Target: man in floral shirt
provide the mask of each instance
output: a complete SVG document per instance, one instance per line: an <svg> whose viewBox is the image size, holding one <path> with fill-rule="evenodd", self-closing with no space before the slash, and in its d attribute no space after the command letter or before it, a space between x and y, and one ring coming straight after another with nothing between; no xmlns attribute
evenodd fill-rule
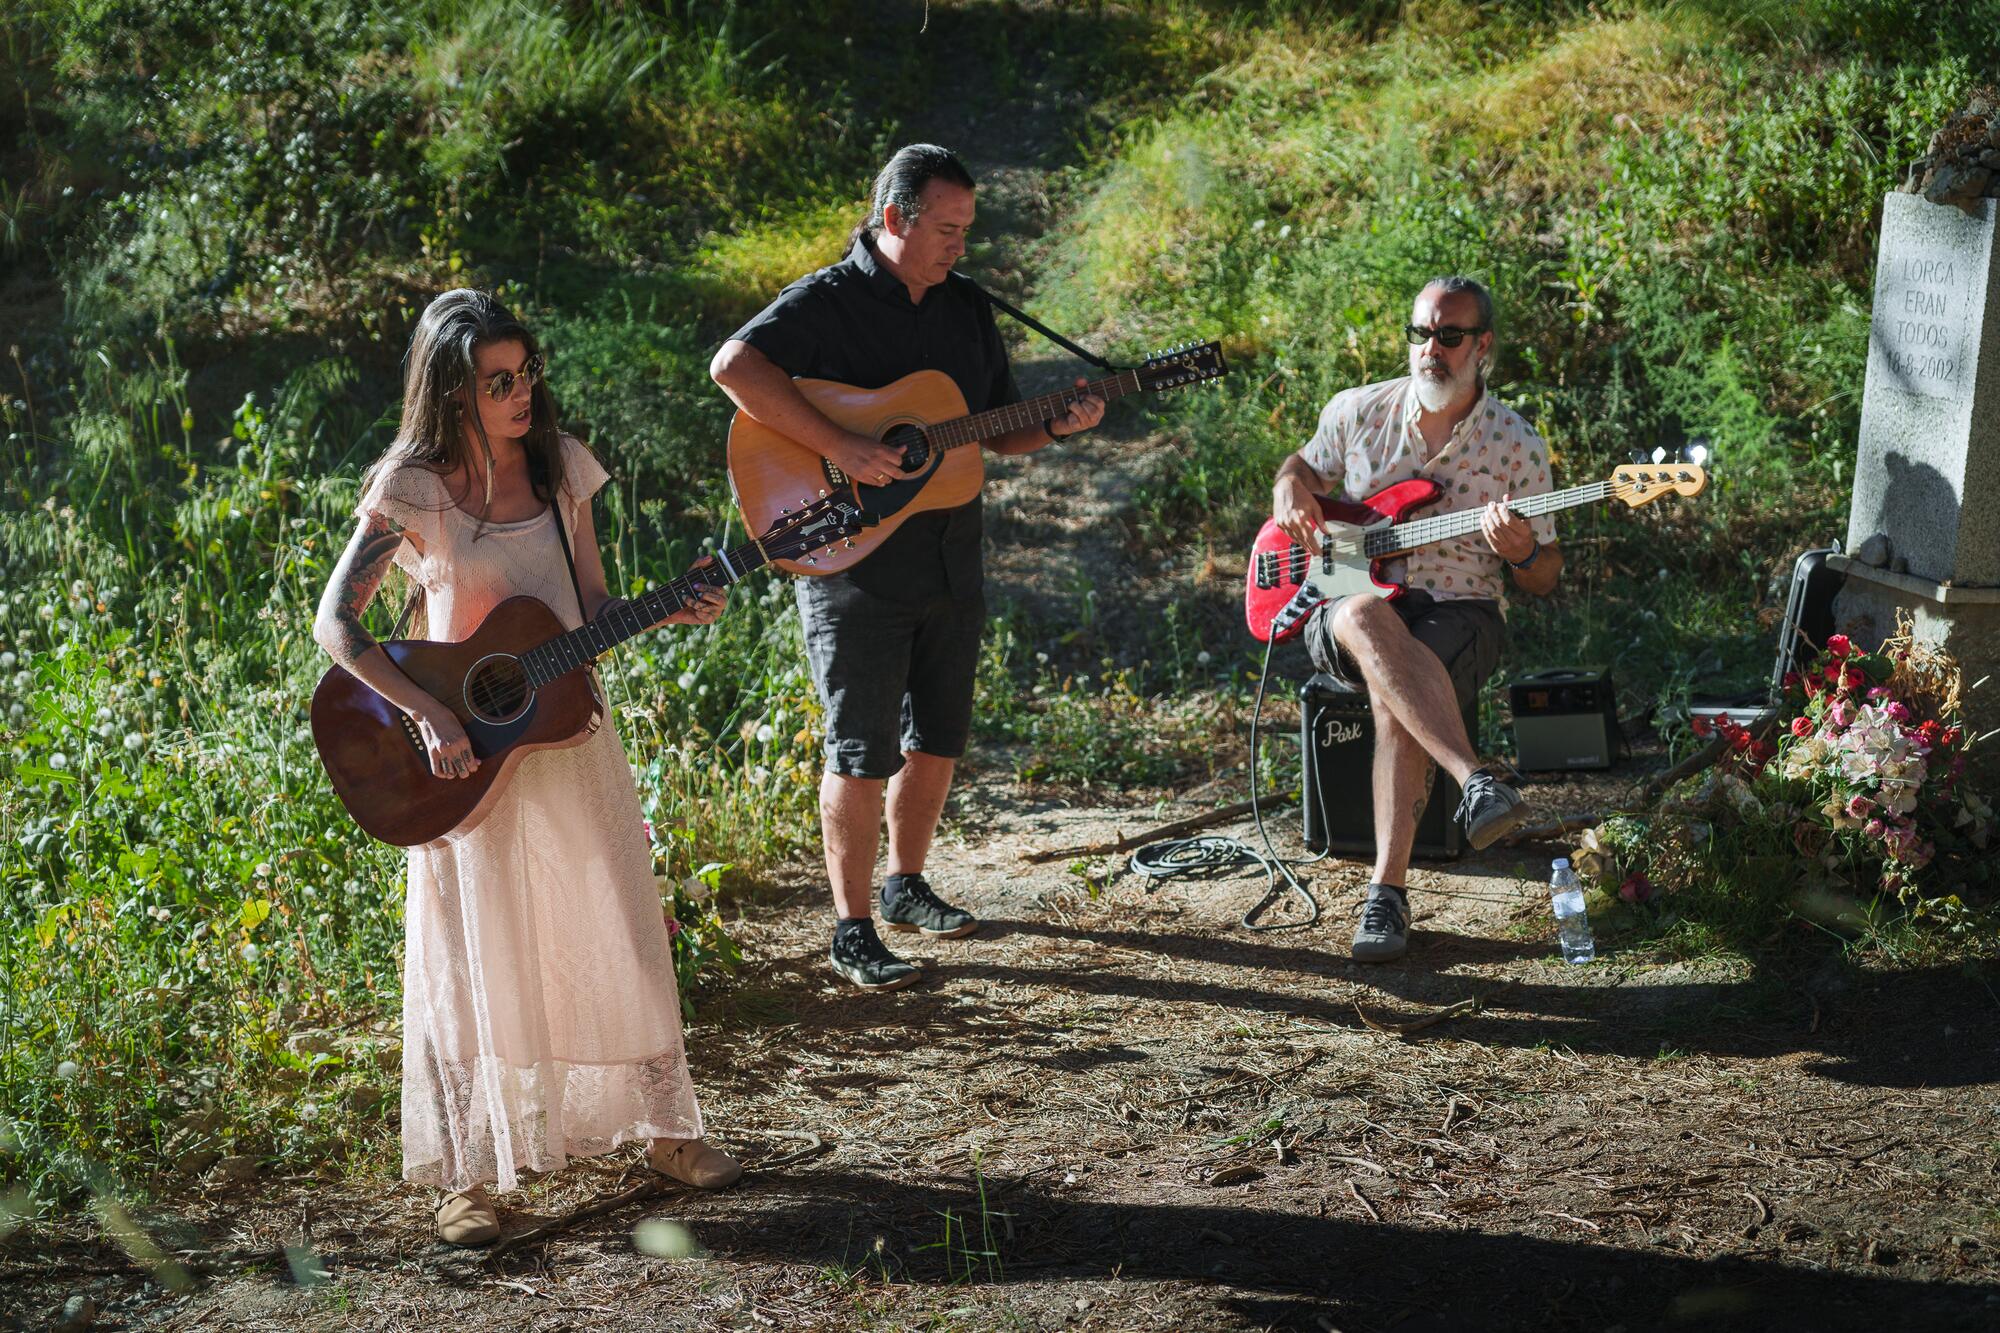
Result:
<svg viewBox="0 0 2000 1333"><path fill-rule="evenodd" d="M1437 513L1484 507L1480 534L1418 548L1383 572L1408 590L1392 602L1370 593L1344 597L1315 609L1304 631L1314 666L1368 693L1376 724L1373 784L1376 860L1353 943L1354 959L1385 962L1406 952L1410 916L1405 881L1416 826L1441 763L1465 789L1458 816L1473 847L1488 846L1528 816L1518 794L1479 764L1460 716L1499 661L1509 580L1523 594L1545 595L1554 589L1563 564L1549 517L1523 518L1506 507L1506 501L1552 490L1547 448L1525 421L1484 389L1495 338L1492 297L1479 282L1456 275L1429 282L1416 299L1408 327L1410 376L1344 390L1325 405L1314 436L1279 468L1274 487L1273 518L1292 539L1317 552L1322 528L1317 493L1357 501L1411 477L1428 477L1444 486Z"/></svg>

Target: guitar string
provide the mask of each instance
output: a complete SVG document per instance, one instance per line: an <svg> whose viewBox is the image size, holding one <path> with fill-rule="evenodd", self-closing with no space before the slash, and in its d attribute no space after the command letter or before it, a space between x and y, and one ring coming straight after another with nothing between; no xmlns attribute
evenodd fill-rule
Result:
<svg viewBox="0 0 2000 1333"><path fill-rule="evenodd" d="M1375 560L1478 529L1478 511L1461 511L1455 514L1419 519L1365 535L1361 554ZM1684 471L1673 477L1662 471L1658 480L1650 480L1642 473L1636 482L1618 477L1508 503L1511 510L1527 518L1611 497L1626 498L1656 485L1662 493L1677 483L1693 479ZM1301 582L1312 557L1295 545L1285 553L1283 572L1293 583ZM1258 569L1275 568L1275 552L1260 553Z"/></svg>

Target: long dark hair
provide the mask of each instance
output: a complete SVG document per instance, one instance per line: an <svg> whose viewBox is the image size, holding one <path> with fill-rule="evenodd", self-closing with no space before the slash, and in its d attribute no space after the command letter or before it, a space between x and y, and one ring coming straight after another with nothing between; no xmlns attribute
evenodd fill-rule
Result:
<svg viewBox="0 0 2000 1333"><path fill-rule="evenodd" d="M935 144L916 143L903 146L893 155L876 176L872 190L870 211L850 234L847 247L850 252L860 237L877 235L883 229L885 207L894 203L906 219L914 221L921 211L921 194L932 180L942 180L969 190L976 188L976 182L961 160L950 150Z"/></svg>
<svg viewBox="0 0 2000 1333"><path fill-rule="evenodd" d="M469 416L473 434L486 446L484 428L469 396L480 391L475 374L475 352L489 343L514 340L523 343L531 356L540 354L539 343L525 325L488 293L460 288L435 297L420 315L405 357L403 406L397 436L364 481L363 488L377 476L404 466L420 466L445 476L463 471L477 476L484 460L473 457L464 427ZM531 386L530 428L523 440L534 490L546 503L554 500L563 478L557 408L544 379Z"/></svg>

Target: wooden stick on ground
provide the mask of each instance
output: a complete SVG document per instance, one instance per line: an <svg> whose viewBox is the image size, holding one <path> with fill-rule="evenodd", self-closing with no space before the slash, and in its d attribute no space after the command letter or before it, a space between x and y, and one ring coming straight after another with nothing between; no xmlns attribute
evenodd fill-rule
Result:
<svg viewBox="0 0 2000 1333"><path fill-rule="evenodd" d="M1159 840L1180 836L1208 826L1233 820L1252 812L1254 803L1246 800L1198 815L1171 822L1134 835L1056 849L1026 851L1021 858L1030 863L1043 863L1051 861L1126 851Z"/></svg>
<svg viewBox="0 0 2000 1333"><path fill-rule="evenodd" d="M1569 834L1593 828L1605 818L1604 812L1583 815L1565 816L1549 822L1519 827L1498 840L1498 845L1508 847L1530 842L1543 842L1563 837Z"/></svg>
<svg viewBox="0 0 2000 1333"><path fill-rule="evenodd" d="M1370 1017L1362 1008L1358 1000L1354 1001L1355 1012L1365 1026L1373 1030L1405 1038L1453 1018L1476 1012L1497 995L1511 988L1514 983L1508 982L1486 997L1470 996L1415 1020L1399 1023L1382 1023Z"/></svg>

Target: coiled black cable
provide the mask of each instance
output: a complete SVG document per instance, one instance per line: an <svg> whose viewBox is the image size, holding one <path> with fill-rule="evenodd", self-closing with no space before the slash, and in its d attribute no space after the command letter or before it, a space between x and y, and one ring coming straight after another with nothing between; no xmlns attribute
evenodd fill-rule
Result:
<svg viewBox="0 0 2000 1333"><path fill-rule="evenodd" d="M1249 769L1251 812L1263 849L1262 853L1238 839L1215 835L1163 840L1134 850L1129 863L1133 872L1154 880L1181 875L1213 876L1254 865L1264 869L1268 884L1264 896L1243 915L1239 925L1249 931L1267 931L1308 928L1319 919L1320 902L1293 872L1294 865L1308 865L1327 858L1331 849L1289 864L1276 854L1258 800L1258 735L1275 640L1267 641L1250 728L1250 758ZM1261 917L1289 890L1305 903L1306 916L1301 920L1260 925ZM1326 817L1324 788L1315 791L1321 803L1322 827L1331 827ZM1310 762L1310 756L1302 755L1302 762Z"/></svg>

